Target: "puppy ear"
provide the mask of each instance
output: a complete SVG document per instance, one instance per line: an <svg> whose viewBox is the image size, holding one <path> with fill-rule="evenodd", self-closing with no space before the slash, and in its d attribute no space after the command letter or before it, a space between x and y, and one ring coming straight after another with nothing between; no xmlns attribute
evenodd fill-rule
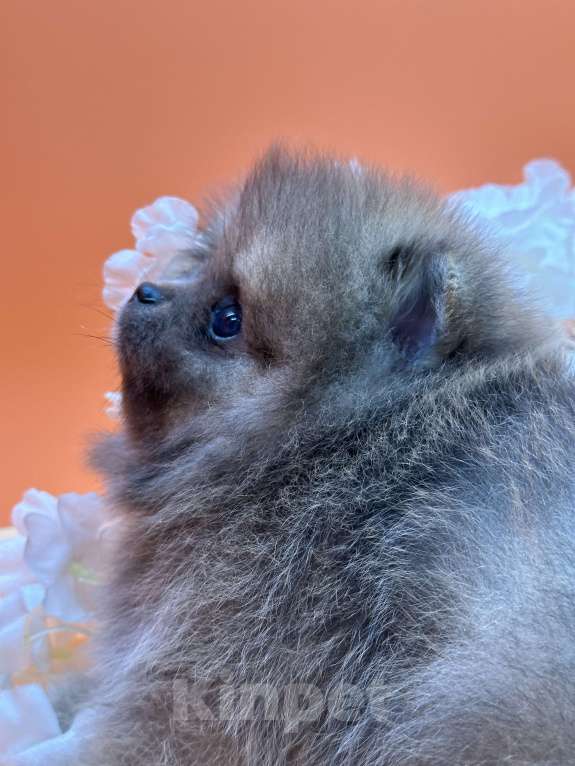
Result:
<svg viewBox="0 0 575 766"><path fill-rule="evenodd" d="M438 246L431 250L418 245L410 245L394 249L386 263L393 283L392 311L390 321L390 335L393 342L404 356L410 361L426 361L436 346L444 330L446 318L448 272L447 256Z"/></svg>

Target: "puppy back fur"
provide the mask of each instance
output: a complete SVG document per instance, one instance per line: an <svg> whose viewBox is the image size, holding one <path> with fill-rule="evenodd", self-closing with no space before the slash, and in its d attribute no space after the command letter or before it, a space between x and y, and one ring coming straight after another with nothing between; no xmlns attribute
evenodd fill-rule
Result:
<svg viewBox="0 0 575 766"><path fill-rule="evenodd" d="M97 659L97 691L89 703L97 715L93 735L78 759L82 764L137 766L340 764L417 766L572 763L575 750L573 482L573 386L569 356L528 298L517 295L504 258L491 241L425 187L367 168L359 170L332 158L271 150L205 224L202 253L189 254L196 270L183 282L165 285L165 304L151 309L129 303L119 324L119 355L123 374L125 428L99 445L95 459L107 477L110 497L122 519L122 532L111 566ZM213 304L230 294L243 308L243 334L226 345L214 345L205 331Z"/></svg>

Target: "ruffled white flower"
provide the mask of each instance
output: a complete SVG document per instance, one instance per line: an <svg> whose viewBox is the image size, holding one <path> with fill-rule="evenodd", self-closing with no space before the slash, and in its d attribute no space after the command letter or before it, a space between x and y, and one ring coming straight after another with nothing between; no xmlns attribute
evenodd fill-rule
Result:
<svg viewBox="0 0 575 766"><path fill-rule="evenodd" d="M189 250L197 240L198 213L192 204L176 197L160 197L151 205L137 211L132 218L131 227L135 240L135 250L122 250L109 257L103 268L104 283L103 296L106 305L118 312L142 281L153 281L162 275L171 260L183 251Z"/></svg>
<svg viewBox="0 0 575 766"><path fill-rule="evenodd" d="M0 762L24 766L49 763L53 755L70 752L77 727L67 734L62 733L45 687L59 675L84 671L87 666L86 643L93 620L94 596L102 580L101 567L105 546L114 536L114 525L107 521L100 498L94 493L82 495L71 493L56 498L45 492L29 490L11 513L16 535L0 540L0 688L0 752L5 759Z"/></svg>
<svg viewBox="0 0 575 766"><path fill-rule="evenodd" d="M509 249L518 265L525 275L525 283L540 295L549 314L557 318L575 317L575 195L569 174L556 161L542 159L529 162L524 169L524 182L514 186L503 186L491 184L453 194L451 199L487 225Z"/></svg>
<svg viewBox="0 0 575 766"><path fill-rule="evenodd" d="M68 622L81 622L89 617L90 602L98 564L98 553L94 545L98 530L104 521L101 500L95 493L80 495L74 493L64 494L57 499L48 493L30 489L13 511L12 518L14 526L26 539L23 560L34 581L45 589L43 607L46 614Z"/></svg>
<svg viewBox="0 0 575 766"><path fill-rule="evenodd" d="M91 620L100 563L98 536L105 523L100 497L93 493L85 495L68 494L56 499L48 493L30 489L13 511L12 519L17 535L0 541L0 560L5 567L0 595L0 679L24 672L46 672L54 658L52 650L62 648L61 642L50 640L53 634L60 632L76 633L81 630L81 624ZM9 564L12 572L5 571Z"/></svg>
<svg viewBox="0 0 575 766"><path fill-rule="evenodd" d="M119 311L133 293L136 286L144 280L148 271L154 263L144 255L135 250L126 250L117 251L107 259L103 267L103 276L104 280L103 297L105 304L115 311Z"/></svg>
<svg viewBox="0 0 575 766"><path fill-rule="evenodd" d="M198 213L194 206L182 199L174 197L160 197L152 205L138 210L132 218L131 225L132 232L136 240L136 249L140 252L158 257L171 256L192 245L196 234L198 219Z"/></svg>

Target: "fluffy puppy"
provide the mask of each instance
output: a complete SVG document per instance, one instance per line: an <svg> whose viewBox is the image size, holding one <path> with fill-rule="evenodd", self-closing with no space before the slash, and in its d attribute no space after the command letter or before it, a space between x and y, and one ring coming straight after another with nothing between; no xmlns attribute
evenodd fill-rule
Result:
<svg viewBox="0 0 575 766"><path fill-rule="evenodd" d="M97 453L112 499L125 520L105 604L91 738L78 761L99 766L360 765L572 764L575 747L575 614L573 382L566 356L533 306L516 294L500 253L432 192L408 180L395 180L375 169L357 169L325 157L294 155L272 148L228 202L212 215L184 280L141 286L120 316L118 350L123 379L124 433L104 441Z"/></svg>

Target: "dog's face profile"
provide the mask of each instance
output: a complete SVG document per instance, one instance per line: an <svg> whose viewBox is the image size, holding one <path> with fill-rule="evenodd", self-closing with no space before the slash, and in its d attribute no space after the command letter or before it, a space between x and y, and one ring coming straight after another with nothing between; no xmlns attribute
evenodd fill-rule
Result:
<svg viewBox="0 0 575 766"><path fill-rule="evenodd" d="M497 313L507 311L505 344L515 342L509 321L509 298L498 275L500 264L439 197L408 179L394 180L377 170L363 169L328 158L301 156L273 148L257 165L232 200L208 222L197 252L189 253L190 272L177 281L140 286L124 310L120 323L119 346L124 385L124 406L129 428L138 438L148 436L155 439L199 412L217 411L250 394L280 390L302 401L320 398L330 380L374 369L381 387L401 371L427 368L466 353L489 353L500 344Z"/></svg>

